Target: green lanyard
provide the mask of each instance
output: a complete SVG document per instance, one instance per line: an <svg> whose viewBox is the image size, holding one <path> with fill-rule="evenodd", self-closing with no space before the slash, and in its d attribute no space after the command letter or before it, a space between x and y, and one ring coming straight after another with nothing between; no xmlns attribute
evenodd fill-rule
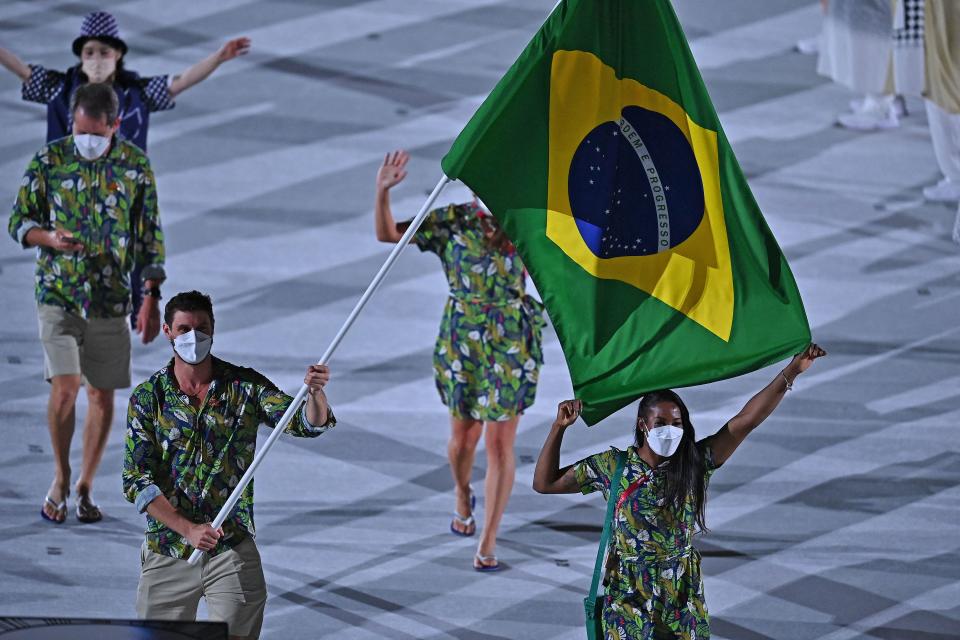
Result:
<svg viewBox="0 0 960 640"><path fill-rule="evenodd" d="M612 520L621 490L621 483L626 457L626 451L618 452L618 457L616 469L612 478L608 493L606 517L601 537L588 600L592 603L596 598L603 569L603 561L610 534Z"/></svg>

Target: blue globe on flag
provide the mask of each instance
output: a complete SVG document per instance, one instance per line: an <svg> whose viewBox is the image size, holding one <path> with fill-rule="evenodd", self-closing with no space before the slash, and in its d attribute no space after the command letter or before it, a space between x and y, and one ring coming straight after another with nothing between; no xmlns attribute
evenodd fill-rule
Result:
<svg viewBox="0 0 960 640"><path fill-rule="evenodd" d="M579 231L589 249L599 258L648 255L671 249L690 237L704 217L704 188L693 150L683 132L665 115L637 106L623 108L620 122L607 121L594 128L584 138L574 153L570 166L568 182L570 204Z"/></svg>

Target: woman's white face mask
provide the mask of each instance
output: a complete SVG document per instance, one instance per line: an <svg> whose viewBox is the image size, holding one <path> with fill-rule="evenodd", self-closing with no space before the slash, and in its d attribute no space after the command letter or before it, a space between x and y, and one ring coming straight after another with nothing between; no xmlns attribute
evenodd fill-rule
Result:
<svg viewBox="0 0 960 640"><path fill-rule="evenodd" d="M89 40L83 47L81 51L81 69L91 82L96 83L106 82L115 74L118 60L120 59L120 52L106 44L95 40Z"/></svg>
<svg viewBox="0 0 960 640"><path fill-rule="evenodd" d="M658 455L664 457L670 457L675 453L679 446L683 437L684 432L682 427L670 425L664 425L645 430L647 443L651 450Z"/></svg>

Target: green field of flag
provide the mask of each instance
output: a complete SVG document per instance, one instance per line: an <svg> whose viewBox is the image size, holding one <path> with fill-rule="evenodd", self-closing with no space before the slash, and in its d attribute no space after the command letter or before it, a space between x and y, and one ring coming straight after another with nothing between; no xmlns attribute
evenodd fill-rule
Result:
<svg viewBox="0 0 960 640"><path fill-rule="evenodd" d="M577 397L584 401L583 418L592 425L650 390L699 384L753 371L796 353L810 341L810 331L798 289L785 258L765 222L723 131L674 11L667 0L563 0L457 138L441 164L446 175L469 185L492 211L512 239L542 296L561 343Z"/></svg>

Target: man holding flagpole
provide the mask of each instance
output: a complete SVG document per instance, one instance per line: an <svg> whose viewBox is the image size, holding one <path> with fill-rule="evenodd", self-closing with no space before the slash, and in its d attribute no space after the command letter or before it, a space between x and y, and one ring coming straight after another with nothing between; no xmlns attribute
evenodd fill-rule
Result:
<svg viewBox="0 0 960 640"><path fill-rule="evenodd" d="M211 619L227 622L231 639L259 637L267 593L255 539L252 483L246 486L234 510L218 529L210 525L254 458L258 425L277 426L293 400L257 371L220 360L210 354L214 333L214 315L210 297L194 290L174 296L165 306L163 332L173 347L174 359L134 390L129 404L123 475L124 496L147 515L146 537L141 553L141 572L137 597L137 614L144 619L195 620L199 599L204 596ZM317 437L337 424L323 390L331 377L327 365L308 366L304 382L308 390L306 404L289 423L287 431L297 437ZM194 566L185 560L195 548L208 553Z"/></svg>

